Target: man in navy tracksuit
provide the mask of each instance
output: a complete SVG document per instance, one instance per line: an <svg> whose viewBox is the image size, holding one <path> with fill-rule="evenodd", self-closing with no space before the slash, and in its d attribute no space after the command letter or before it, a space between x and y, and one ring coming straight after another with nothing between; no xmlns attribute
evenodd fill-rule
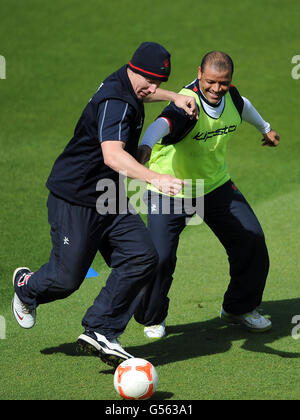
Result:
<svg viewBox="0 0 300 420"><path fill-rule="evenodd" d="M48 214L53 248L48 262L35 272L26 267L18 267L13 275L15 293L12 304L13 315L21 327L30 328L36 324L36 309L38 305L67 297L80 287L97 252L101 253L112 271L100 293L81 321L86 331L77 339L81 347L98 353L104 362L114 366L132 356L123 349L117 338L125 329L139 301L139 295L145 285L152 279L157 262L157 254L147 229L139 216L130 212L120 173L126 173L128 177L140 179L154 185L160 190L173 195L180 191L183 181L170 175L159 175L135 161L135 157L144 119L144 101L171 100L193 117L196 110L196 104L191 98L158 88L160 83L167 80L170 73L170 53L157 43L145 42L137 49L129 63L108 77L101 85L84 110L76 126L73 137L55 163L47 182L50 192L48 200Z"/></svg>

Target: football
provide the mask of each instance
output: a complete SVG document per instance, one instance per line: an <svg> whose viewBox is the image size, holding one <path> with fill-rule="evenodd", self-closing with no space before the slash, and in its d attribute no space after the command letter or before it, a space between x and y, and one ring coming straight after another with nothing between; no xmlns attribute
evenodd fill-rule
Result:
<svg viewBox="0 0 300 420"><path fill-rule="evenodd" d="M123 399L132 400L141 400L150 398L155 392L158 382L158 376L155 368L149 361L139 358L131 358L121 363L116 369L114 376L114 386L116 391Z"/></svg>

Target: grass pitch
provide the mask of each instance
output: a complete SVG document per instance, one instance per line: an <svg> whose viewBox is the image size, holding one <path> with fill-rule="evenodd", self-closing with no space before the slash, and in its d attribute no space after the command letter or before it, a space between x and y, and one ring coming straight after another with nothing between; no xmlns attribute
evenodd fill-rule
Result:
<svg viewBox="0 0 300 420"><path fill-rule="evenodd" d="M79 291L67 299L38 307L37 326L26 332L17 326L10 311L12 295L11 276L16 266L27 265L34 271L49 259L50 241L46 207L47 193L45 183L54 161L71 137L80 113L103 79L126 62L140 43L149 40L160 42L172 52L172 75L165 87L176 91L195 78L201 57L208 51L219 49L231 55L235 63L234 83L280 134L282 143L275 149L260 147L260 134L245 122L229 144L228 163L233 179L252 205L265 231L270 254L271 266L261 310L273 321L273 330L256 336L237 326L227 326L217 317L229 277L227 258L221 245L205 225L187 227L181 237L173 286L170 292L171 303L167 326L167 337L163 340L149 343L143 336L143 327L131 321L121 340L127 351L153 362L161 379L154 400L300 399L299 340L292 337L292 318L300 313L299 184L299 103L300 81L291 77L293 55L300 54L298 24L300 6L298 0L270 0L237 2L233 0L219 1L213 3L185 1L113 1L91 0L83 3L77 0L27 1L1 0L0 53L6 60L6 80L0 80L1 202L0 212L1 234L0 263L0 399L69 399L120 400L113 387L113 371L96 358L76 353L75 342L82 329L80 320L105 282L109 272L99 255L92 266L100 275L85 281ZM146 127L162 109L162 104L146 105Z"/></svg>

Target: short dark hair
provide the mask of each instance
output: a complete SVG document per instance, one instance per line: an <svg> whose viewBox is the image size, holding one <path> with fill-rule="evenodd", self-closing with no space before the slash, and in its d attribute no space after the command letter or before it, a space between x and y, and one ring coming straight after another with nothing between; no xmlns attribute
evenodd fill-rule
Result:
<svg viewBox="0 0 300 420"><path fill-rule="evenodd" d="M202 73L203 72L206 65L212 65L217 71L221 71L230 70L232 76L234 69L234 65L232 60L230 56L223 52L219 51L211 51L206 54L203 58L200 65L201 69Z"/></svg>

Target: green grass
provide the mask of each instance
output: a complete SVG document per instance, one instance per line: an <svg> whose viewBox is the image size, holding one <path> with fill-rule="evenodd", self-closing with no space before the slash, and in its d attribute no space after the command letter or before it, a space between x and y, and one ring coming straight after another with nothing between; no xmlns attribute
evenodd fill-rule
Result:
<svg viewBox="0 0 300 420"><path fill-rule="evenodd" d="M207 2L177 1L151 2L90 0L83 3L77 0L27 1L1 0L0 54L6 57L6 80L0 80L0 171L1 204L0 209L1 246L0 251L0 314L6 320L6 339L0 339L0 399L71 399L120 400L113 387L113 371L96 358L76 353L75 342L82 330L81 319L105 282L109 272L100 255L94 260L93 267L100 275L95 278L87 279L79 290L67 299L38 307L37 326L27 332L17 326L10 313L10 302L12 297L11 276L16 266L27 265L35 270L48 260L50 243L46 206L47 194L45 183L54 160L72 135L75 124L84 106L105 76L125 63L142 40L153 40L164 44L172 53L172 75L165 87L177 90L196 77L197 68L204 53L216 49L224 50L233 57L235 64L234 83L281 135L281 145L276 149L260 147L260 136L253 127L244 124L229 144L228 162L233 179L252 205L265 231L270 254L271 266L262 306L263 312L273 320L273 329L265 334L254 335L237 326L227 326L219 320L218 313L229 279L227 258L223 248L205 225L187 227L182 235L178 252L178 262L170 295L171 300L166 339L149 343L143 336L143 328L132 320L122 337L122 343L129 352L149 360L156 366L160 380L155 400L300 399L299 341L292 338L292 316L300 314L299 183L299 138L298 109L300 82L291 78L291 58L299 52L298 19L300 8L298 0L270 0L237 2L233 0ZM161 110L162 104L146 105L146 127Z"/></svg>

